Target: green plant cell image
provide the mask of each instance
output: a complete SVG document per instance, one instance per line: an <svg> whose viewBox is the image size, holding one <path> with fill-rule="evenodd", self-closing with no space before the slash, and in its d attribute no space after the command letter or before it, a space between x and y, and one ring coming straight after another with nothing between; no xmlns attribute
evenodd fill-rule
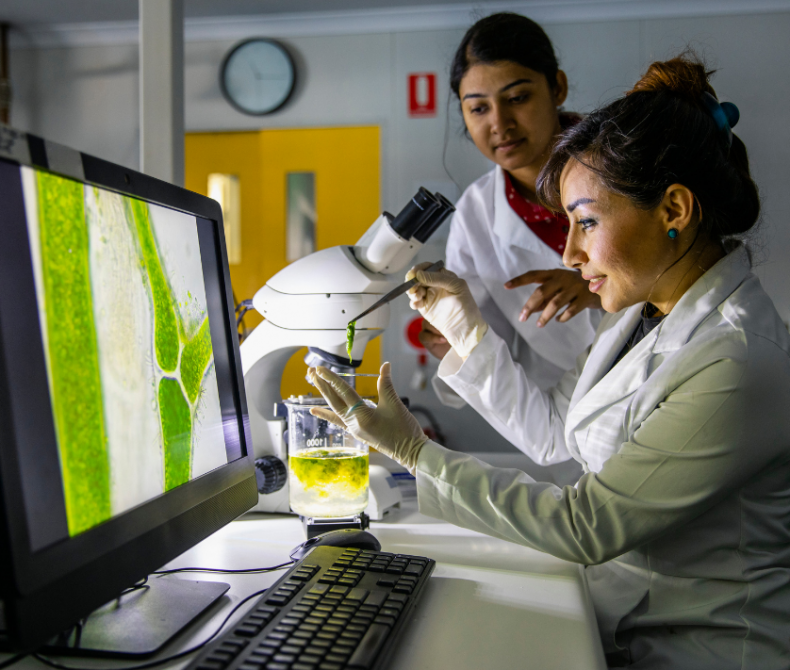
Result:
<svg viewBox="0 0 790 670"><path fill-rule="evenodd" d="M174 371L178 365L179 347L179 326L174 305L175 301L163 270L150 222L149 209L147 203L130 198L131 209L139 240L143 263L149 278L155 314L155 348L157 361L162 370L169 372Z"/></svg>
<svg viewBox="0 0 790 670"><path fill-rule="evenodd" d="M30 198L28 225L62 481L68 533L73 536L227 463L198 233L195 217L30 168L22 168L26 203Z"/></svg>
<svg viewBox="0 0 790 670"><path fill-rule="evenodd" d="M164 446L165 470L165 491L169 490L190 480L190 471L192 432L192 416L190 406L186 399L178 381L170 378L162 378L159 383L159 409L160 413Z"/></svg>
<svg viewBox="0 0 790 670"><path fill-rule="evenodd" d="M38 177L38 222L42 280L45 294L45 330L53 412L62 470L67 522L70 535L75 535L111 517L110 477L104 421L101 381L90 278L88 233L85 224L82 184L42 172Z"/></svg>

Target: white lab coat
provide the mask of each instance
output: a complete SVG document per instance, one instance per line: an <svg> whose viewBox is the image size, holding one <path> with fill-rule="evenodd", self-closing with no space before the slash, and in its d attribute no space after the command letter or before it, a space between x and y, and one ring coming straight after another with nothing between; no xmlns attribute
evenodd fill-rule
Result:
<svg viewBox="0 0 790 670"><path fill-rule="evenodd" d="M619 653L637 668L770 670L790 667L790 335L751 269L745 248L739 246L713 267L687 291L668 316L610 370L610 366L639 321L641 304L604 317L592 347L550 392L543 392L516 369L510 375L494 374L508 355L506 344L490 330L464 363L451 351L439 371L452 386L498 402L487 405L490 415L552 460L570 453L588 471L573 488L540 483L515 470L494 469L469 456L428 443L422 450L417 467L418 501L423 513L587 565L585 571L606 653Z"/></svg>
<svg viewBox="0 0 790 670"><path fill-rule="evenodd" d="M446 267L466 280L487 324L507 343L513 360L541 388L551 388L592 341L601 316L600 310L586 310L563 325L553 320L541 329L536 326L537 316L533 316L525 323L517 321L521 310L537 284L510 290L504 288L505 282L530 270L564 268L561 257L538 238L512 209L506 199L504 176L501 167L496 167L467 188L457 204L446 249ZM465 395L463 391L455 392L435 377L433 385L441 401L448 406L461 407L469 402L487 421L489 417L484 407ZM514 440L511 434L500 431L504 437L523 450L525 445Z"/></svg>

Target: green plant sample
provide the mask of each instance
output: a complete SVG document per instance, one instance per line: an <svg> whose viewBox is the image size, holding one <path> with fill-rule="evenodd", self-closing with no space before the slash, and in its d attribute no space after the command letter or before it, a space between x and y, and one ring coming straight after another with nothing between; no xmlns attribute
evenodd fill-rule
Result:
<svg viewBox="0 0 790 670"><path fill-rule="evenodd" d="M349 358L349 363L353 363L351 355L355 337L356 321L352 321L347 325L346 340L346 347Z"/></svg>
<svg viewBox="0 0 790 670"><path fill-rule="evenodd" d="M175 301L163 270L150 222L148 206L145 202L129 198L134 222L137 232L142 254L142 261L148 275L153 302L155 323L155 345L157 361L163 372L173 372L177 368L180 348L179 327L175 307Z"/></svg>
<svg viewBox="0 0 790 670"><path fill-rule="evenodd" d="M332 491L337 492L340 485L344 493L350 497L358 496L368 486L369 472L369 454L360 455L358 451L338 449L324 449L318 448L297 452L289 457L289 467L306 491L315 490L319 497L328 497L330 492L326 487L332 487Z"/></svg>
<svg viewBox="0 0 790 670"><path fill-rule="evenodd" d="M70 535L75 535L111 517L110 476L97 343L90 278L89 241L84 212L83 184L40 171L37 175L37 184L42 275L45 295L47 360L49 367L53 411L62 471L67 520Z"/></svg>
<svg viewBox="0 0 790 670"><path fill-rule="evenodd" d="M181 355L181 379L190 402L194 404L200 391L202 380L213 354L208 318L206 316L197 332L192 339L186 342Z"/></svg>
<svg viewBox="0 0 790 670"><path fill-rule="evenodd" d="M192 420L190 407L177 380L170 378L162 378L159 383L158 397L164 447L165 469L165 492L190 480L191 462Z"/></svg>

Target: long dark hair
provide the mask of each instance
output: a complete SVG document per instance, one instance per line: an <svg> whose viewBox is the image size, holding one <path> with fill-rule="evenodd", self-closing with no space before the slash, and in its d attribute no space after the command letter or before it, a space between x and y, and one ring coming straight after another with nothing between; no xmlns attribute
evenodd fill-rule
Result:
<svg viewBox="0 0 790 670"><path fill-rule="evenodd" d="M557 82L556 77L559 67L552 43L541 27L529 18L509 11L493 14L478 21L466 32L454 56L450 70L450 86L456 97L460 97L459 93L461 81L469 68L478 63L488 64L497 62L508 61L514 62L540 73L546 77L550 90L555 90Z"/></svg>
<svg viewBox="0 0 790 670"><path fill-rule="evenodd" d="M538 179L537 192L542 201L554 209L561 209L559 184L563 169L571 159L577 160L597 174L606 189L624 196L641 209L652 209L660 203L668 187L675 183L684 185L694 193L696 213L701 219L701 229L715 240L744 233L754 226L760 216L760 202L757 186L751 178L747 151L742 141L733 134L731 147L725 132L716 123L703 102L703 92L716 96L708 80L712 74L694 54L688 52L669 61L652 63L642 78L626 96L591 114L566 131L554 148Z"/></svg>

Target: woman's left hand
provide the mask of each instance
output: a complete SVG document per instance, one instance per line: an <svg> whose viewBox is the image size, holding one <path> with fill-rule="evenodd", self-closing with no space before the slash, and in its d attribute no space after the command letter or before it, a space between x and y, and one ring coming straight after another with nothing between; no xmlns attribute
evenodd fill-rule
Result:
<svg viewBox="0 0 790 670"><path fill-rule="evenodd" d="M317 387L332 409L322 408L311 408L311 414L334 424L346 430L356 438L375 448L413 472L416 466L420 450L428 439L416 419L403 404L393 386L389 363L384 363L381 368L378 384L379 402L375 408L368 406L351 386L325 367L310 368L308 372L311 383Z"/></svg>
<svg viewBox="0 0 790 670"><path fill-rule="evenodd" d="M560 322L566 322L586 308L601 308L600 297L589 291L589 282L583 279L580 273L574 270L555 269L531 271L514 278L505 284L505 288L510 289L534 283L540 284L527 301L519 316L519 321L524 322L532 313L541 312L537 322L537 327L542 327L552 319L563 306L569 305L556 319Z"/></svg>

